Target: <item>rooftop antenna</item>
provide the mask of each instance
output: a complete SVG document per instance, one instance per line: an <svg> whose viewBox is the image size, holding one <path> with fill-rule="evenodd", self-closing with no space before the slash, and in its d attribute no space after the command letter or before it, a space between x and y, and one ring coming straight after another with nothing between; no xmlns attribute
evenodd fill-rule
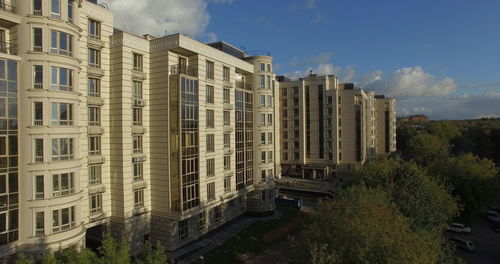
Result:
<svg viewBox="0 0 500 264"><path fill-rule="evenodd" d="M310 76L313 76L313 71L314 70L310 69Z"/></svg>

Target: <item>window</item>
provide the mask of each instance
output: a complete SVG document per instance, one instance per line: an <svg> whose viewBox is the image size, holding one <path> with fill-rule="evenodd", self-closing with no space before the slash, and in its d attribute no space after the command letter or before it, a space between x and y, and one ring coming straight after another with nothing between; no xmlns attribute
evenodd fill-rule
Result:
<svg viewBox="0 0 500 264"><path fill-rule="evenodd" d="M273 162L273 152L272 151L268 151L268 162L271 163Z"/></svg>
<svg viewBox="0 0 500 264"><path fill-rule="evenodd" d="M51 17L54 18L60 19L61 14L60 13L60 0L51 0Z"/></svg>
<svg viewBox="0 0 500 264"><path fill-rule="evenodd" d="M261 143L259 144L264 145L266 144L266 134L267 133L263 132L261 134Z"/></svg>
<svg viewBox="0 0 500 264"><path fill-rule="evenodd" d="M43 50L43 32L41 28L33 28L33 51L40 52L44 51Z"/></svg>
<svg viewBox="0 0 500 264"><path fill-rule="evenodd" d="M263 72L265 71L265 64L264 63L260 63L260 71Z"/></svg>
<svg viewBox="0 0 500 264"><path fill-rule="evenodd" d="M143 83L138 81L133 81L132 94L133 99L142 99L143 97Z"/></svg>
<svg viewBox="0 0 500 264"><path fill-rule="evenodd" d="M34 68L34 84L33 88L36 89L43 89L43 66L41 65L35 65Z"/></svg>
<svg viewBox="0 0 500 264"><path fill-rule="evenodd" d="M44 199L44 176L42 175L39 175L35 176L35 199Z"/></svg>
<svg viewBox="0 0 500 264"><path fill-rule="evenodd" d="M53 233L56 233L65 231L70 229L71 228L76 226L75 211L75 207L73 206L71 207L62 209L54 210L52 211L53 219Z"/></svg>
<svg viewBox="0 0 500 264"><path fill-rule="evenodd" d="M230 147L231 141L230 143L231 139L231 134L227 133L224 133L224 138L223 140L224 148L229 149Z"/></svg>
<svg viewBox="0 0 500 264"><path fill-rule="evenodd" d="M188 219L181 221L178 223L179 235L179 240L181 241L189 237Z"/></svg>
<svg viewBox="0 0 500 264"><path fill-rule="evenodd" d="M38 126L42 126L43 124L43 102L34 102L33 111L34 109L33 120L33 125Z"/></svg>
<svg viewBox="0 0 500 264"><path fill-rule="evenodd" d="M282 128L288 128L288 121L286 120L285 119L282 123Z"/></svg>
<svg viewBox="0 0 500 264"><path fill-rule="evenodd" d="M42 236L45 234L44 227L44 212L36 212L35 215L35 235L38 236Z"/></svg>
<svg viewBox="0 0 500 264"><path fill-rule="evenodd" d="M89 196L89 212L92 216L92 214L97 214L102 212L102 194L95 194Z"/></svg>
<svg viewBox="0 0 500 264"><path fill-rule="evenodd" d="M73 106L72 104L62 103L51 103L51 125L56 126L69 126L73 125Z"/></svg>
<svg viewBox="0 0 500 264"><path fill-rule="evenodd" d="M206 151L209 152L215 152L215 135L213 134L207 134L206 137Z"/></svg>
<svg viewBox="0 0 500 264"><path fill-rule="evenodd" d="M261 153L261 163L266 163L266 153L267 152L263 151Z"/></svg>
<svg viewBox="0 0 500 264"><path fill-rule="evenodd" d="M43 139L39 138L35 139L34 140L34 162L37 163L42 163L44 160L44 148Z"/></svg>
<svg viewBox="0 0 500 264"><path fill-rule="evenodd" d="M143 137L139 135L135 135L132 137L133 141L133 153L135 154L139 153L143 153Z"/></svg>
<svg viewBox="0 0 500 264"><path fill-rule="evenodd" d="M226 170L226 171L231 169L231 156L229 155L225 155L224 158L224 170Z"/></svg>
<svg viewBox="0 0 500 264"><path fill-rule="evenodd" d="M271 87L271 77L270 76L266 76L267 84L267 88L270 89Z"/></svg>
<svg viewBox="0 0 500 264"><path fill-rule="evenodd" d="M265 76L263 75L261 75L259 76L260 80L260 88L263 89L265 88Z"/></svg>
<svg viewBox="0 0 500 264"><path fill-rule="evenodd" d="M134 207L136 208L140 208L144 207L144 189L140 189L142 190L134 190Z"/></svg>
<svg viewBox="0 0 500 264"><path fill-rule="evenodd" d="M287 115L288 111L287 110L283 110L282 112L282 116L284 117L288 117L288 113Z"/></svg>
<svg viewBox="0 0 500 264"><path fill-rule="evenodd" d="M299 104L299 99L297 98L293 98L293 104L294 106L298 106Z"/></svg>
<svg viewBox="0 0 500 264"><path fill-rule="evenodd" d="M264 95L260 95L260 107L265 107L266 105L266 96Z"/></svg>
<svg viewBox="0 0 500 264"><path fill-rule="evenodd" d="M139 181L143 180L143 163L141 162L137 162L139 163L133 163L133 170L134 176L133 174L134 181Z"/></svg>
<svg viewBox="0 0 500 264"><path fill-rule="evenodd" d="M133 125L136 126L142 126L142 109L140 108L133 108Z"/></svg>
<svg viewBox="0 0 500 264"><path fill-rule="evenodd" d="M261 170L261 179L264 179L262 180L266 179L266 170Z"/></svg>
<svg viewBox="0 0 500 264"><path fill-rule="evenodd" d="M133 53L133 70L135 71L142 72L143 70L143 55L137 54L138 53Z"/></svg>
<svg viewBox="0 0 500 264"><path fill-rule="evenodd" d="M41 16L42 14L42 0L33 0L33 15L36 15Z"/></svg>
<svg viewBox="0 0 500 264"><path fill-rule="evenodd" d="M214 80L214 62L208 61L206 61L206 78L212 80Z"/></svg>
<svg viewBox="0 0 500 264"><path fill-rule="evenodd" d="M88 96L93 97L100 97L100 79L90 78L88 80Z"/></svg>
<svg viewBox="0 0 500 264"><path fill-rule="evenodd" d="M100 68L100 61L101 57L100 50L93 49L89 48L88 52L89 56L89 66L95 68Z"/></svg>
<svg viewBox="0 0 500 264"><path fill-rule="evenodd" d="M223 102L227 104L231 103L230 102L230 90L226 88L224 88L223 91Z"/></svg>
<svg viewBox="0 0 500 264"><path fill-rule="evenodd" d="M100 126L100 108L98 107L89 107L88 110L88 125L91 126Z"/></svg>
<svg viewBox="0 0 500 264"><path fill-rule="evenodd" d="M259 121L260 119L260 126L265 126L266 124L266 114L261 113L260 116Z"/></svg>
<svg viewBox="0 0 500 264"><path fill-rule="evenodd" d="M287 90L288 92L287 88L282 88L282 94L283 96L287 96L288 95Z"/></svg>
<svg viewBox="0 0 500 264"><path fill-rule="evenodd" d="M224 191L226 192L230 192L231 190L231 177L225 177L224 180Z"/></svg>
<svg viewBox="0 0 500 264"><path fill-rule="evenodd" d="M223 80L229 82L230 80L230 71L229 67L225 67L224 65L223 70Z"/></svg>
<svg viewBox="0 0 500 264"><path fill-rule="evenodd" d="M338 109L338 115L341 115L342 111L340 110L342 110L340 106Z"/></svg>
<svg viewBox="0 0 500 264"><path fill-rule="evenodd" d="M59 197L68 195L74 193L74 174L72 173L64 173L60 174L56 174L52 175L52 180L53 178L52 184L53 188L52 189L53 191L52 196L55 197Z"/></svg>
<svg viewBox="0 0 500 264"><path fill-rule="evenodd" d="M72 56L73 36L69 34L63 32L51 30L51 48L50 52L53 53L64 55Z"/></svg>
<svg viewBox="0 0 500 264"><path fill-rule="evenodd" d="M294 117L298 117L299 115L299 109L294 109L293 113L294 111Z"/></svg>
<svg viewBox="0 0 500 264"><path fill-rule="evenodd" d="M300 148L300 145L298 141L294 141L294 149L297 150Z"/></svg>
<svg viewBox="0 0 500 264"><path fill-rule="evenodd" d="M272 132L268 132L268 144L273 144L273 133Z"/></svg>
<svg viewBox="0 0 500 264"><path fill-rule="evenodd" d="M288 160L288 152L284 152L283 155L283 160Z"/></svg>
<svg viewBox="0 0 500 264"><path fill-rule="evenodd" d="M101 23L97 21L90 19L89 20L89 37L97 39L100 39L101 31Z"/></svg>
<svg viewBox="0 0 500 264"><path fill-rule="evenodd" d="M198 230L201 231L205 229L206 218L206 214L205 211L203 211L198 214Z"/></svg>
<svg viewBox="0 0 500 264"><path fill-rule="evenodd" d="M294 121L294 128L298 128L300 124L299 120L296 119L292 121Z"/></svg>
<svg viewBox="0 0 500 264"><path fill-rule="evenodd" d="M208 201L215 200L215 182L212 182L207 184L207 199Z"/></svg>
<svg viewBox="0 0 500 264"><path fill-rule="evenodd" d="M88 149L89 147L88 154L90 156L101 155L101 137L99 136L92 136L88 138L88 145L89 143Z"/></svg>
<svg viewBox="0 0 500 264"><path fill-rule="evenodd" d="M215 159L213 158L209 158L211 159L207 159L207 177L210 177L215 176Z"/></svg>
<svg viewBox="0 0 500 264"><path fill-rule="evenodd" d="M58 138L56 139L52 139L52 160L54 161L58 161L69 160L73 159L73 154L74 150L73 143L73 138Z"/></svg>
<svg viewBox="0 0 500 264"><path fill-rule="evenodd" d="M294 152L294 160L299 160L300 159L299 152Z"/></svg>
<svg viewBox="0 0 500 264"><path fill-rule="evenodd" d="M273 97L272 95L268 95L267 98L267 107L272 107L273 105Z"/></svg>
<svg viewBox="0 0 500 264"><path fill-rule="evenodd" d="M268 177L271 178L272 178L274 174L274 170L273 169L269 169L268 172Z"/></svg>
<svg viewBox="0 0 500 264"><path fill-rule="evenodd" d="M209 128L214 128L214 111L212 110L206 110L206 127Z"/></svg>
<svg viewBox="0 0 500 264"><path fill-rule="evenodd" d="M219 222L221 219L221 209L220 205L213 208L213 210L214 218L215 222Z"/></svg>
<svg viewBox="0 0 500 264"><path fill-rule="evenodd" d="M271 72L271 64L267 64L267 71L270 72Z"/></svg>
<svg viewBox="0 0 500 264"><path fill-rule="evenodd" d="M298 132L300 131L295 130L294 133L294 138L299 138L300 133Z"/></svg>
<svg viewBox="0 0 500 264"><path fill-rule="evenodd" d="M207 85L206 88L206 103L213 104L214 102L214 87L209 85Z"/></svg>
<svg viewBox="0 0 500 264"><path fill-rule="evenodd" d="M328 104L333 104L333 97L332 96L328 96Z"/></svg>
<svg viewBox="0 0 500 264"><path fill-rule="evenodd" d="M224 126L230 126L230 111L224 111L223 114L223 118Z"/></svg>
<svg viewBox="0 0 500 264"><path fill-rule="evenodd" d="M68 21L71 23L73 23L73 0L68 0Z"/></svg>
<svg viewBox="0 0 500 264"><path fill-rule="evenodd" d="M51 89L61 91L72 91L73 89L73 70L67 69L68 68L51 67Z"/></svg>
<svg viewBox="0 0 500 264"><path fill-rule="evenodd" d="M268 125L272 125L273 123L273 115L271 114L269 114L267 115L268 119L267 118Z"/></svg>
<svg viewBox="0 0 500 264"><path fill-rule="evenodd" d="M102 175L102 169L101 165L89 165L89 185L98 185L102 183L102 179L101 181Z"/></svg>
<svg viewBox="0 0 500 264"><path fill-rule="evenodd" d="M283 142L283 148L284 150L288 150L288 142Z"/></svg>

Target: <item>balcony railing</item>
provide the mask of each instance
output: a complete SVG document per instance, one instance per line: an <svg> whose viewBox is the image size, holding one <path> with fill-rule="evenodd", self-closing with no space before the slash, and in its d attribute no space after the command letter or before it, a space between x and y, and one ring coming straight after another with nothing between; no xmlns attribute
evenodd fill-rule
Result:
<svg viewBox="0 0 500 264"><path fill-rule="evenodd" d="M43 84L41 83L34 83L34 84L33 88L36 89L43 89Z"/></svg>
<svg viewBox="0 0 500 264"><path fill-rule="evenodd" d="M75 189L73 188L68 188L70 189L66 189L57 191L53 191L53 197L60 197L69 195L74 193L75 191Z"/></svg>
<svg viewBox="0 0 500 264"><path fill-rule="evenodd" d="M34 126L43 126L43 120L34 120Z"/></svg>
<svg viewBox="0 0 500 264"><path fill-rule="evenodd" d="M8 54L13 55L17 55L17 45L6 42L0 42L0 53Z"/></svg>
<svg viewBox="0 0 500 264"><path fill-rule="evenodd" d="M73 121L71 120L52 120L51 123L52 126L71 126L73 125Z"/></svg>
<svg viewBox="0 0 500 264"><path fill-rule="evenodd" d="M42 16L42 10L33 10L33 15L40 16Z"/></svg>
<svg viewBox="0 0 500 264"><path fill-rule="evenodd" d="M247 83L239 81L236 81L235 83L235 87L238 88L243 89L252 90L252 86L251 83Z"/></svg>
<svg viewBox="0 0 500 264"><path fill-rule="evenodd" d="M35 163L43 163L43 156L35 156Z"/></svg>
<svg viewBox="0 0 500 264"><path fill-rule="evenodd" d="M44 199L44 193L42 192L38 192L36 193L35 194L35 199L38 199L36 200L40 199Z"/></svg>
<svg viewBox="0 0 500 264"><path fill-rule="evenodd" d="M98 208L93 208L89 210L89 212L91 215L98 214L102 212L102 208L100 207L96 207Z"/></svg>
<svg viewBox="0 0 500 264"><path fill-rule="evenodd" d="M16 14L16 7L12 5L4 3L0 3L0 10L1 10L9 12Z"/></svg>
<svg viewBox="0 0 500 264"><path fill-rule="evenodd" d="M197 77L197 69L184 65L174 65L172 66L171 67L171 74L174 75L182 74L194 77Z"/></svg>
<svg viewBox="0 0 500 264"><path fill-rule="evenodd" d="M43 236L45 232L44 233L44 228L37 228L35 231L35 235L38 236Z"/></svg>

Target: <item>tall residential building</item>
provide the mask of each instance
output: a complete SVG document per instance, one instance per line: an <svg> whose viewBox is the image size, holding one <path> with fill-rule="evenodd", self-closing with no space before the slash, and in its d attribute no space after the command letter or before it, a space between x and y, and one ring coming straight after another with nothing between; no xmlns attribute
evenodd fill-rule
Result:
<svg viewBox="0 0 500 264"><path fill-rule="evenodd" d="M393 98L387 98L382 95L375 95L376 129L376 150L377 154L388 154L396 152L396 100Z"/></svg>
<svg viewBox="0 0 500 264"><path fill-rule="evenodd" d="M385 99L391 107L387 107L387 117L378 106L378 98L372 91L366 92L361 89L355 88L353 84L338 84L338 79L334 75L324 76L312 75L293 81L280 77L281 129L281 162L283 174L289 176L310 179L321 179L334 178L337 172L343 169L351 168L357 164L361 164L381 153L387 154L395 151L395 134L391 134L390 140L391 148L386 151L379 149L379 139L385 131L378 129L379 123L389 124L392 133L395 122L395 99Z"/></svg>
<svg viewBox="0 0 500 264"><path fill-rule="evenodd" d="M274 210L274 175L281 173L279 146L280 142L278 84L272 69L272 56L250 56L226 43L205 44L179 34L158 38L147 35L139 36L115 29L113 13L92 1L72 0L33 0L13 1L5 0L0 9L0 127L0 257L6 257L20 250L35 254L49 249L54 250L77 244L81 245L101 238L103 231L125 236L134 251L146 240L160 240L170 251L179 248L246 212L265 213Z"/></svg>

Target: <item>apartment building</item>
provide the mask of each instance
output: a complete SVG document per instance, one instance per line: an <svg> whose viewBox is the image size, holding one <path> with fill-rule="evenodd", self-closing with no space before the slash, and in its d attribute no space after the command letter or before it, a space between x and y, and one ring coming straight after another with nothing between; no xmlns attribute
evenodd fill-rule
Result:
<svg viewBox="0 0 500 264"><path fill-rule="evenodd" d="M395 99L386 99L382 105L388 104L386 108L379 108L378 97L373 92L355 88L353 84L339 84L336 75L320 76L312 74L306 77L293 81L280 76L281 130L281 157L282 173L286 176L310 179L323 179L334 178L337 172L351 168L357 164L362 164L379 154L388 154L395 151L395 132L393 128L395 124ZM380 144L385 145L385 141L381 142L381 137L387 138L390 148L379 149ZM381 123L391 128L385 130L377 129ZM386 137L386 133L393 133ZM385 113L387 108L387 120Z"/></svg>
<svg viewBox="0 0 500 264"><path fill-rule="evenodd" d="M377 154L388 154L396 152L396 102L394 98L387 98L382 95L375 95L376 119L376 150Z"/></svg>
<svg viewBox="0 0 500 264"><path fill-rule="evenodd" d="M134 251L146 240L159 240L170 250L176 249L221 226L245 212L266 213L274 210L274 175L281 173L279 148L280 140L278 85L270 56L250 56L226 43L205 44L179 34L157 38L147 35L139 36L116 29L112 12L90 0L39 0L13 1L5 0L0 6L0 188L0 257L6 258L19 250L33 254L99 240L104 231L127 238Z"/></svg>

